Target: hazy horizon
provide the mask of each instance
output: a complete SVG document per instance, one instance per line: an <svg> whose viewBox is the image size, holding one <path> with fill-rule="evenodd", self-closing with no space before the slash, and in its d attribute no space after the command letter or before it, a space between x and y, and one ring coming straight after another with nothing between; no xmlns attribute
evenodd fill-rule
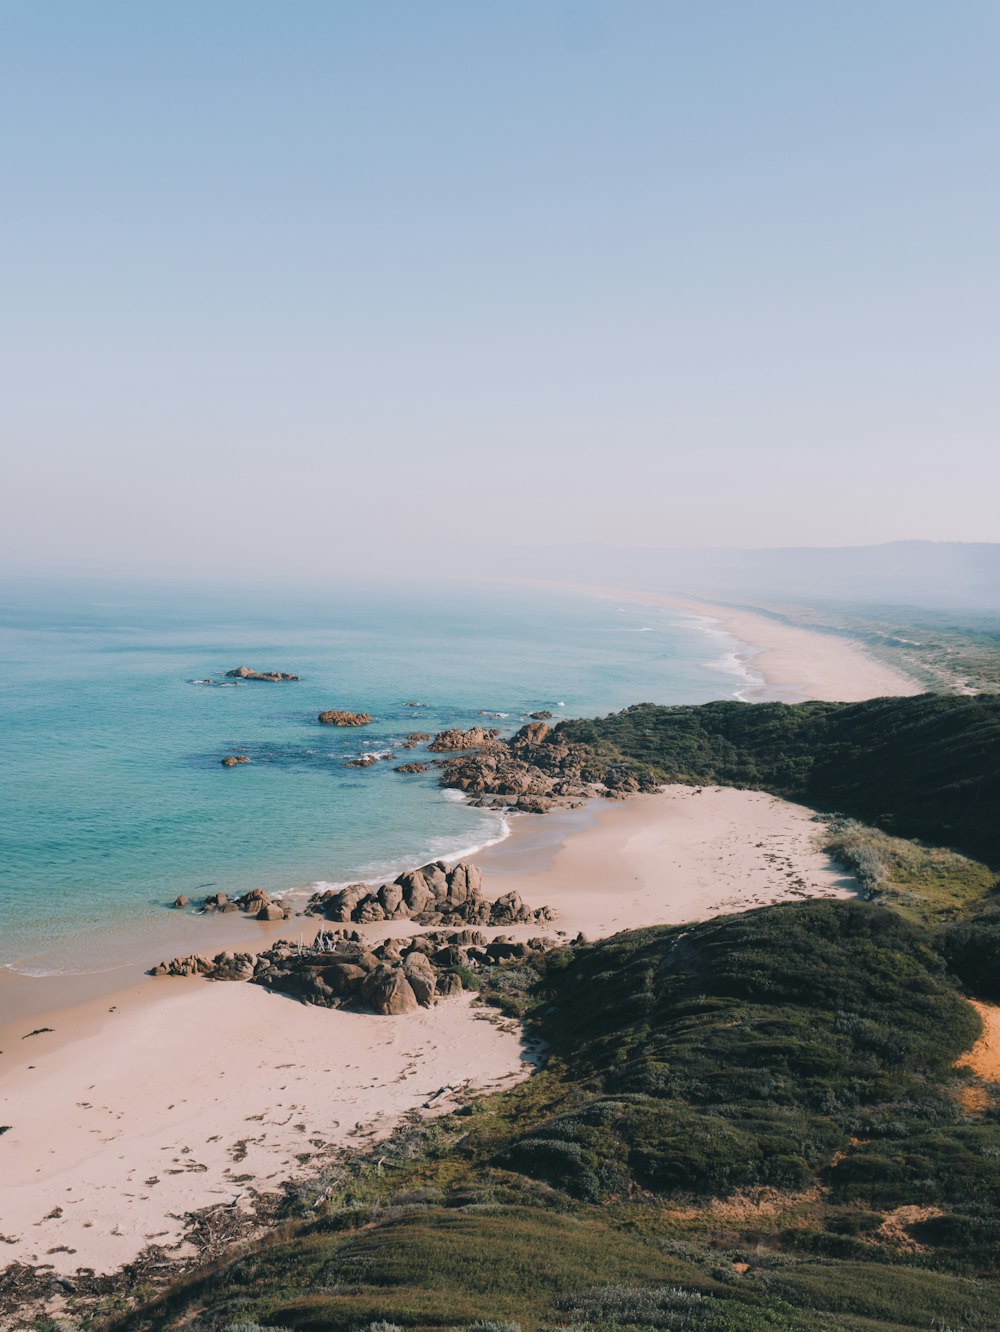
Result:
<svg viewBox="0 0 1000 1332"><path fill-rule="evenodd" d="M784 0L696 7L647 2L531 5L265 3L37 5L21 0L1 13L4 305L0 328L4 484L0 492L0 572L11 575L298 579L497 565L541 552L566 565L576 550L854 547L910 539L1000 542L996 312L1000 305L1000 185L996 165L998 7L976 0L948 8L922 0L803 7Z"/></svg>

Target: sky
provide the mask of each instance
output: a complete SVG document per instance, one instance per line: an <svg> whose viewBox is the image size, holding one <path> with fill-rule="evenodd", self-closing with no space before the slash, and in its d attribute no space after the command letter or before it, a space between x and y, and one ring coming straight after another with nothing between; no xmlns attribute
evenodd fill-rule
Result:
<svg viewBox="0 0 1000 1332"><path fill-rule="evenodd" d="M998 322L1000 318L1000 7L994 1L608 0L210 0L0 0L0 571L178 575L248 564L294 578L370 562L391 568L458 550L473 563L484 547L857 545L903 538L1000 541Z"/></svg>

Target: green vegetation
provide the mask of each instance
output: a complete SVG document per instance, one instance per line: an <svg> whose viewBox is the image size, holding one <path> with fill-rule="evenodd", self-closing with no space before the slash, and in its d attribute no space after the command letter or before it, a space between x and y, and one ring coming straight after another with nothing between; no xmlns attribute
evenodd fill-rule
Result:
<svg viewBox="0 0 1000 1332"><path fill-rule="evenodd" d="M822 702L753 704L726 701L699 706L665 707L644 703L602 719L561 722L556 732L562 740L590 745L604 761L624 760L662 780L717 784L768 790L780 796L858 818L896 836L915 838L955 848L1000 868L1000 696L971 697L922 695L844 704Z"/></svg>
<svg viewBox="0 0 1000 1332"><path fill-rule="evenodd" d="M894 907L912 918L928 922L948 920L995 903L997 891L997 875L985 865L949 850L894 837L850 819L835 819L830 822L822 847L831 857L855 874L869 898Z"/></svg>
<svg viewBox="0 0 1000 1332"><path fill-rule="evenodd" d="M978 1034L978 1018L956 988L927 928L877 904L818 901L767 908L688 927L647 929L553 953L536 967L505 973L503 1003L549 1043L546 1069L513 1090L472 1103L449 1117L412 1126L368 1159L351 1162L292 1199L285 1230L115 1325L132 1331L187 1327L212 1332L240 1323L329 1332L361 1332L381 1320L405 1329L465 1329L484 1319L518 1323L523 1332L572 1327L592 1332L681 1327L733 1332L995 1327L1000 1209L1000 1121L961 1108L967 1076L951 1066Z"/></svg>

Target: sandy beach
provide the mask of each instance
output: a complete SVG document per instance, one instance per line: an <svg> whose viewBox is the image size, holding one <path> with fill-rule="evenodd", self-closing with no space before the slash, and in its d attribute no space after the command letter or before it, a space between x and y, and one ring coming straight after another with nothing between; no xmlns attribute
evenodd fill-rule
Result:
<svg viewBox="0 0 1000 1332"><path fill-rule="evenodd" d="M734 609L668 597L648 597L655 604L672 607L703 619L707 628L716 628L745 644L734 653L750 676L759 676L759 684L751 681L746 696L750 702L765 697L795 702L811 699L850 702L891 695L912 695L922 692L923 686L906 675L872 656L861 643L835 633L821 633L787 624L752 610Z"/></svg>
<svg viewBox="0 0 1000 1332"><path fill-rule="evenodd" d="M277 1191L284 1180L313 1172L344 1149L371 1143L390 1131L408 1111L449 1109L464 1090L496 1088L529 1072L531 1056L514 1026L464 996L403 1017L389 1018L307 1007L249 984L135 976L131 984L83 1004L6 1024L0 1037L3 1194L0 1203L0 1234L5 1260L47 1265L66 1275L83 1266L110 1272L154 1242L183 1257L187 1214L218 1203L249 1207L255 1191ZM552 931L595 938L640 925L683 921L795 897L848 894L854 885L815 848L817 828L810 811L759 793L711 788L672 787L625 802L593 802L587 810L516 821L511 839L479 856L488 896L517 889L531 906L550 905L558 915ZM282 932L294 939L305 922L291 921ZM538 926L506 932L537 935Z"/></svg>
<svg viewBox="0 0 1000 1332"><path fill-rule="evenodd" d="M848 702L893 695L913 695L923 691L924 685L875 658L862 643L840 633L825 633L784 623L758 610L723 606L670 594L568 584L557 584L628 604L672 609L698 620L708 635L719 639L719 656L742 681L737 693L748 701L776 700L796 703L809 699Z"/></svg>

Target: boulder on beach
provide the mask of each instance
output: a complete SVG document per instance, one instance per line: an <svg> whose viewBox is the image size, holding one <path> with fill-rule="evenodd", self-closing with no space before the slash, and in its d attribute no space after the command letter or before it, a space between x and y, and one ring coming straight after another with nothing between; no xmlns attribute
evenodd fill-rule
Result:
<svg viewBox="0 0 1000 1332"><path fill-rule="evenodd" d="M374 719L371 714L333 709L321 712L318 716L318 721L323 724L344 727L356 727L370 724Z"/></svg>
<svg viewBox="0 0 1000 1332"><path fill-rule="evenodd" d="M173 901L172 906L175 909L183 909L189 905L189 900L187 896L181 894Z"/></svg>

